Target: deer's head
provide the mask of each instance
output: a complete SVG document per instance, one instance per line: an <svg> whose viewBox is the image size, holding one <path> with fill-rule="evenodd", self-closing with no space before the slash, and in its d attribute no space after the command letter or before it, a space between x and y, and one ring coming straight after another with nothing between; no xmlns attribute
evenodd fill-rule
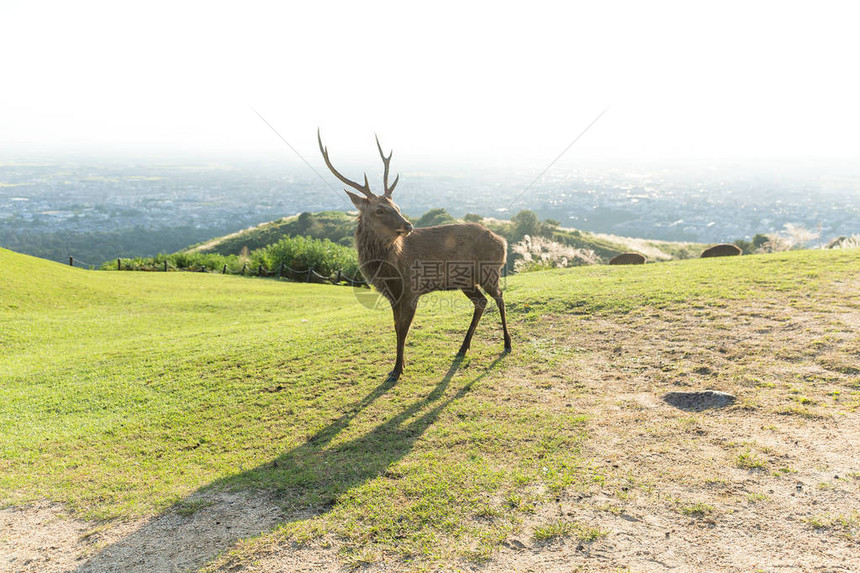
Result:
<svg viewBox="0 0 860 573"><path fill-rule="evenodd" d="M345 184L360 192L363 196L358 195L345 189L345 191L359 212L359 217L362 222L370 226L374 233L385 239L393 240L400 236L405 236L412 232L414 226L403 217L398 206L394 202L391 196L399 180L399 175L395 177L393 183L389 186L388 182L390 161L393 152L386 157L383 152L377 136L376 141L378 149L384 165L384 173L383 177L384 191L382 195L376 195L370 189L366 174L364 176L364 185L360 184L345 177L336 170L330 161L327 149L323 145L318 129L318 139L320 150L327 166L334 175Z"/></svg>

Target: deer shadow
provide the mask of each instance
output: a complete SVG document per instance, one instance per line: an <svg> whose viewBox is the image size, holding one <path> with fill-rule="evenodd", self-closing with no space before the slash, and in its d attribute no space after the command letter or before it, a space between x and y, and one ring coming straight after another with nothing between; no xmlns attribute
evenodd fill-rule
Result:
<svg viewBox="0 0 860 573"><path fill-rule="evenodd" d="M443 377L426 397L415 400L407 407L361 436L331 445L360 413L389 391L397 381L386 380L354 404L352 408L300 445L257 467L204 485L175 506L152 518L130 534L104 547L76 569L75 573L111 571L184 571L198 568L242 539L272 530L281 524L307 519L331 510L340 495L385 473L388 467L408 454L416 441L439 417L446 407L469 392L475 384L489 375L504 357L503 353L450 397L442 399L463 361L463 357L456 357ZM237 489L253 493L275 491L268 503L249 502L249 496L236 494L220 495ZM199 511L185 513L176 507L199 507ZM235 523L237 514L244 517L239 525ZM220 502L210 503L214 497Z"/></svg>

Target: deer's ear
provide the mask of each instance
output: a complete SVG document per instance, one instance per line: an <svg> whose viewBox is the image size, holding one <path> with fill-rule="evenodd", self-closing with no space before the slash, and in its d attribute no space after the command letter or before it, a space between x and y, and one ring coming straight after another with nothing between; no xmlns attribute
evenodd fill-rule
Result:
<svg viewBox="0 0 860 573"><path fill-rule="evenodd" d="M345 191L357 209L361 210L366 208L369 203L368 199L355 194L347 190Z"/></svg>

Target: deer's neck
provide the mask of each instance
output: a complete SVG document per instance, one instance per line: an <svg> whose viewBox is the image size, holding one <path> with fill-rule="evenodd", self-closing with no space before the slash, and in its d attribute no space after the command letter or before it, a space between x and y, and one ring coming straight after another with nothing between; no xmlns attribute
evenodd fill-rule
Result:
<svg viewBox="0 0 860 573"><path fill-rule="evenodd" d="M403 241L402 237L390 238L381 236L375 232L359 218L355 234L355 240L358 257L362 272L371 283L382 291L384 284L377 284L382 277L387 277L388 281L392 278L392 270L400 269ZM393 285L389 284L386 288L390 289Z"/></svg>
<svg viewBox="0 0 860 573"><path fill-rule="evenodd" d="M397 237L393 239L381 236L373 230L359 218L355 234L355 240L360 264L370 264L384 261L395 265L399 259L402 252L402 237Z"/></svg>

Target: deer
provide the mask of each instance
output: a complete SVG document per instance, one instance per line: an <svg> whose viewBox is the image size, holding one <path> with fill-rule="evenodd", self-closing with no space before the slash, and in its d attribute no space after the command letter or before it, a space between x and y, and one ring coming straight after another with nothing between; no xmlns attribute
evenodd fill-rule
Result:
<svg viewBox="0 0 860 573"><path fill-rule="evenodd" d="M646 264L646 258L641 254L633 252L628 252L617 255L610 260L608 264L611 265L627 265Z"/></svg>
<svg viewBox="0 0 860 573"><path fill-rule="evenodd" d="M742 254L742 250L737 245L731 244L717 244L706 249L701 253L700 258L720 257L729 256L737 256Z"/></svg>
<svg viewBox="0 0 860 573"><path fill-rule="evenodd" d="M377 136L376 142L383 164L383 192L380 196L371 191L365 172L363 185L347 178L334 168L318 131L319 148L327 167L337 179L360 194L343 189L358 211L355 243L360 268L367 281L387 299L392 308L396 338L396 359L386 381L395 383L403 373L405 342L421 296L436 291L461 290L474 305L474 312L464 339L457 354L458 359L464 357L469 349L474 332L488 303L485 293L494 299L499 310L503 332L504 353L511 353L512 346L506 320L505 305L500 284L501 272L506 262L507 246L505 239L479 224L465 223L416 228L404 217L392 197L400 175L389 185L389 170L393 149L386 158Z"/></svg>

